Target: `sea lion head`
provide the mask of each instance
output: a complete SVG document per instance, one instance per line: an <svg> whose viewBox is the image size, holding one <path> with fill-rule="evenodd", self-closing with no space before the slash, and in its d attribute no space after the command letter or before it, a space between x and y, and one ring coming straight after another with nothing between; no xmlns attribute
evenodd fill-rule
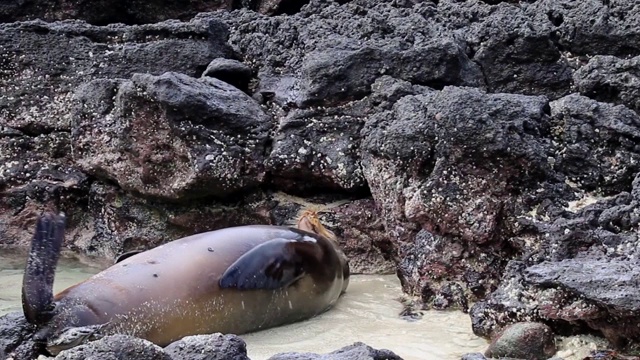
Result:
<svg viewBox="0 0 640 360"><path fill-rule="evenodd" d="M318 210L306 208L308 209L302 209L297 216L296 225L298 229L317 234L331 241L340 260L341 266L343 271L342 275L344 281L342 291L344 293L349 285L350 271L349 262L347 257L340 247L338 238L335 233L328 229L321 223Z"/></svg>
<svg viewBox="0 0 640 360"><path fill-rule="evenodd" d="M338 242L337 236L330 230L325 227L321 222L317 211L307 209L300 212L297 218L296 224L299 229L320 235L332 241L337 244Z"/></svg>

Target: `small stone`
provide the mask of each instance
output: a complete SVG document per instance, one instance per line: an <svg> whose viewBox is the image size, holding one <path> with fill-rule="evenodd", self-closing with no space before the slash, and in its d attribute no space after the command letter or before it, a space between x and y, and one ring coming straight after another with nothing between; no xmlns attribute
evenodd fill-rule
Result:
<svg viewBox="0 0 640 360"><path fill-rule="evenodd" d="M301 353L293 352L277 354L269 358L268 360L401 360L403 359L391 351L384 349L375 349L361 342L357 342L327 354Z"/></svg>
<svg viewBox="0 0 640 360"><path fill-rule="evenodd" d="M247 356L246 343L240 337L231 334L225 335L218 333L213 334L188 336L172 343L165 347L165 351L174 359L199 360L222 360L226 359L243 360L250 360Z"/></svg>
<svg viewBox="0 0 640 360"><path fill-rule="evenodd" d="M501 358L505 357L525 359L534 359L545 360L554 355L556 351L553 331L546 325L541 323L527 322L523 322L513 324L504 329L493 341L485 353L487 357Z"/></svg>

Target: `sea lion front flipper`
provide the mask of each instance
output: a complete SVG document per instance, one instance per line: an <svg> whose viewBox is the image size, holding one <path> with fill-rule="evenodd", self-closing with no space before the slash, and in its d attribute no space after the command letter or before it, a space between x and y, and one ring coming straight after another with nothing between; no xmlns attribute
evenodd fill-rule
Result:
<svg viewBox="0 0 640 360"><path fill-rule="evenodd" d="M303 276L305 272L305 267L318 262L317 255L322 252L313 238L304 235L303 240L296 240L277 238L257 246L241 256L224 272L219 281L220 288L236 288L241 290L264 289L272 290L288 286Z"/></svg>
<svg viewBox="0 0 640 360"><path fill-rule="evenodd" d="M23 278L22 293L22 302L24 314L29 323L36 324L44 323L51 317L53 308L53 286L55 271L59 257L65 229L65 218L63 214L58 215L47 213L38 218Z"/></svg>
<svg viewBox="0 0 640 360"><path fill-rule="evenodd" d="M146 250L140 249L136 249L138 250L134 250L126 252L118 256L114 262L114 264L118 263L132 256L136 255L145 251Z"/></svg>

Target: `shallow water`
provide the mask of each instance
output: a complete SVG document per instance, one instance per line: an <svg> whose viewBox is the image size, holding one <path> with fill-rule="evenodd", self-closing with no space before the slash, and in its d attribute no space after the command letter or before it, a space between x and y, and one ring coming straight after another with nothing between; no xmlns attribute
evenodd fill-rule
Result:
<svg viewBox="0 0 640 360"><path fill-rule="evenodd" d="M310 320L241 336L246 341L249 357L253 360L263 360L277 353L290 351L326 353L358 341L363 342L375 348L385 348L393 351L407 360L440 359L459 359L462 354L469 352L484 351L487 345L486 341L472 334L469 316L460 312L447 312L427 311L422 319L410 322L399 317L402 306L396 299L401 294L399 282L395 276L384 276L362 275L352 277L349 288L333 309ZM24 250L0 249L0 315L12 311L21 311L20 290L26 254ZM88 260L75 257L62 257L57 270L54 288L56 292L85 279L104 268L105 264L92 263Z"/></svg>

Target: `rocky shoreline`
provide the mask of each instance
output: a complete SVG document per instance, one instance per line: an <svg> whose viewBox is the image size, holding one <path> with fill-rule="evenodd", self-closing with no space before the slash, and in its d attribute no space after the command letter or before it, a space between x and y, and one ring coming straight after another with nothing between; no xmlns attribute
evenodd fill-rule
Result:
<svg viewBox="0 0 640 360"><path fill-rule="evenodd" d="M0 233L0 244L27 245L36 215L48 208L66 212L69 226L66 247L86 254L110 258L134 248L154 246L192 233L248 223L285 224L303 205L324 204L323 221L340 236L355 273L397 273L405 292L420 299L423 307L469 309L475 334L492 339L509 324L534 321L546 324L558 335L592 333L605 337L616 350L632 350L639 342L640 299L637 291L640 207L640 8L633 0L440 1L406 0L303 1L300 7L288 1L189 1L167 8L159 1L106 3L98 0L91 6L73 0L9 2L0 5ZM0 350L14 351L10 343Z"/></svg>

